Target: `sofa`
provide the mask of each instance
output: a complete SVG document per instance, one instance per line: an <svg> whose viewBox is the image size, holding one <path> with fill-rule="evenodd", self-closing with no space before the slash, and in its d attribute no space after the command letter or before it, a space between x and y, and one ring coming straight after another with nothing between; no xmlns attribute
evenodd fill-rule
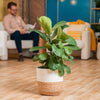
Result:
<svg viewBox="0 0 100 100"><path fill-rule="evenodd" d="M81 59L84 59L85 60L90 58L91 50L91 34L89 30L88 32L88 28L90 28L90 24L86 22L83 26L83 24L77 24L69 25L69 23L66 24L70 26L69 27L64 29L63 31L66 33L69 31L78 31L82 32L81 36L82 35L81 37L83 38L79 39L76 39L77 44L80 49L81 47Z"/></svg>
<svg viewBox="0 0 100 100"><path fill-rule="evenodd" d="M0 59L3 60L8 60L8 50L11 49L16 49L15 41L14 40L10 40L9 34L4 30L3 24L4 23L0 22ZM33 41L31 40L22 40L22 48L24 49L28 49L32 47L33 45Z"/></svg>

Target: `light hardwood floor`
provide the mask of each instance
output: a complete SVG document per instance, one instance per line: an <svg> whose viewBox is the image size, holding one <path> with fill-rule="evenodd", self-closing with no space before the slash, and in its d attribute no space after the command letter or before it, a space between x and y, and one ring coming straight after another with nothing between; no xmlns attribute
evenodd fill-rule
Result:
<svg viewBox="0 0 100 100"><path fill-rule="evenodd" d="M64 91L58 96L49 96L39 95L37 88L36 77L36 67L40 65L38 62L32 62L32 60L30 59L25 59L25 61L23 62L17 62L16 58L12 60L4 61L0 61L0 100L100 100L100 60L91 59L86 61L78 59L75 60L75 64L74 65L68 62L64 62L67 64L70 66L71 66L72 72L70 75L65 74L64 79Z"/></svg>

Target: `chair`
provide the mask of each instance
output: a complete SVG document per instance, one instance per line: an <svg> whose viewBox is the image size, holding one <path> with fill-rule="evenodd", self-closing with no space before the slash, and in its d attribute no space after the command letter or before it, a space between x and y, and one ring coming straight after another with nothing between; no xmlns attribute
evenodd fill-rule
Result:
<svg viewBox="0 0 100 100"><path fill-rule="evenodd" d="M7 60L8 58L8 49L16 49L15 41L14 40L10 40L9 35L4 29L3 24L4 23L0 22L0 59L3 60ZM22 48L24 49L28 49L32 47L33 45L33 41L31 40L22 40Z"/></svg>
<svg viewBox="0 0 100 100"><path fill-rule="evenodd" d="M89 59L90 58L91 48L91 35L89 31L88 32L88 28L90 28L90 24L89 23L85 23L85 25L81 24L75 24L71 25L67 28L64 29L64 32L67 33L69 31L79 31L83 33L81 34L82 36L81 35L82 39L80 40L81 39L76 39L77 44L80 49L81 47L81 59ZM68 25L70 24L68 23L67 23Z"/></svg>

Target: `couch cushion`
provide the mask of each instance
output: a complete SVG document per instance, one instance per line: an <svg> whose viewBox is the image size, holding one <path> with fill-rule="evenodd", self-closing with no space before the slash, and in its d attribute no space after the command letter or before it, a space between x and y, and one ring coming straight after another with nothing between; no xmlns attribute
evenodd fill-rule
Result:
<svg viewBox="0 0 100 100"><path fill-rule="evenodd" d="M22 40L22 48L27 49L33 47L33 41L31 40ZM8 40L7 43L7 48L10 49L16 49L15 41L13 40Z"/></svg>

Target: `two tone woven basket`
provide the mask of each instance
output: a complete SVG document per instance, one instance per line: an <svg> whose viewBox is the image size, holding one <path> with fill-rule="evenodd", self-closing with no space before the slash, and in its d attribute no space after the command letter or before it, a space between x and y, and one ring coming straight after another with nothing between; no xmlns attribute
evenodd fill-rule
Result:
<svg viewBox="0 0 100 100"><path fill-rule="evenodd" d="M49 69L43 69L38 67L37 70L37 80L39 93L45 95L59 95L63 90L63 77L59 76L58 72L56 71L52 71Z"/></svg>

